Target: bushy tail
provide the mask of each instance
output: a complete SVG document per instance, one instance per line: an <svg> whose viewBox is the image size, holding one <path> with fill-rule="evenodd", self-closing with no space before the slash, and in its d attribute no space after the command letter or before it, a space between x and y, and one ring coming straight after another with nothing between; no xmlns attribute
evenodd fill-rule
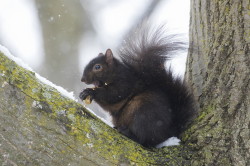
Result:
<svg viewBox="0 0 250 166"><path fill-rule="evenodd" d="M165 62L171 59L176 52L185 49L185 43L177 41L177 35L166 35L163 27L153 29L145 25L144 28L139 28L132 37L129 37L125 42L123 46L120 51L120 57L123 63L137 75L143 83L145 88L151 89L158 90L165 93L170 101L172 107L174 111L173 113L174 117L174 124L178 132L176 133L181 133L184 128L189 120L193 117L194 113L194 103L193 98L188 89L181 79L173 77L171 70L166 70L165 66Z"/></svg>
<svg viewBox="0 0 250 166"><path fill-rule="evenodd" d="M119 53L122 61L127 67L133 69L143 80L147 81L148 85L153 84L158 80L166 77L165 62L171 59L173 54L178 51L186 49L183 42L179 42L177 39L177 35L167 35L165 30L163 26L155 28L155 29L149 26L142 25L142 28L138 28L134 34L127 38L122 46Z"/></svg>

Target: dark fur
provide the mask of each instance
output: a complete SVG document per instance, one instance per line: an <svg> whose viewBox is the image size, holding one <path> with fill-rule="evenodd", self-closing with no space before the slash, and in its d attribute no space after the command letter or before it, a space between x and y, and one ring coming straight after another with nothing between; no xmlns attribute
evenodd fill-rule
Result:
<svg viewBox="0 0 250 166"><path fill-rule="evenodd" d="M88 84L95 84L100 87L93 89L86 89L81 92L80 97L82 100L89 96L93 99L105 110L111 114L115 128L124 135L145 146L154 146L164 141L171 136L179 136L183 131L195 113L193 98L188 89L181 79L174 78L171 71L165 69L164 64L170 57L170 53L182 48L182 44L178 42L170 42L174 36L163 37L163 32L160 28L151 33L149 29L144 29L139 32L136 37L132 39L128 39L126 44L124 45L119 54L121 61L113 57L112 50L108 49L105 54L101 54L90 62L85 69L83 74L82 81ZM102 67L101 71L94 71L95 64L100 64Z"/></svg>

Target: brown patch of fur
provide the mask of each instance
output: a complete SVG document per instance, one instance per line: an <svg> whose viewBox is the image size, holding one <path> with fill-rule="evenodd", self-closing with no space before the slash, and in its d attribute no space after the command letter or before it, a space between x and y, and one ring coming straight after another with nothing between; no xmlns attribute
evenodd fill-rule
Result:
<svg viewBox="0 0 250 166"><path fill-rule="evenodd" d="M141 111L140 108L145 102L150 100L150 97L154 96L151 93L143 93L136 96L135 96L129 101L126 104L121 113L119 116L120 117L115 118L113 122L115 126L128 126L133 121L134 117L136 111Z"/></svg>
<svg viewBox="0 0 250 166"><path fill-rule="evenodd" d="M123 99L125 100L121 100L120 102L113 104L101 104L100 102L100 104L104 110L112 114L117 113L121 110L121 109L126 103L128 99Z"/></svg>

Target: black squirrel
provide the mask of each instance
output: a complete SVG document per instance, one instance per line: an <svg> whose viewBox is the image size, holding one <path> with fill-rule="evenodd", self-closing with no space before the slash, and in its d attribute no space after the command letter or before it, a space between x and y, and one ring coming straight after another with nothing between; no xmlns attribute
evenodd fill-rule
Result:
<svg viewBox="0 0 250 166"><path fill-rule="evenodd" d="M166 70L165 66L165 62L171 58L171 52L176 51L182 48L182 42L172 42L174 35L164 37L164 32L162 28L150 31L147 27L136 32L134 37L128 39L123 46L119 53L120 60L114 57L112 51L108 48L105 54L101 53L97 57L90 61L84 70L81 80L87 84L94 84L96 88L87 88L80 93L80 99L84 100L89 97L98 103L102 108L110 113L115 128L121 133L144 146L150 147L155 146L170 137L175 136L179 137L195 114L194 101L192 95L184 82L179 78L174 78L170 69Z"/></svg>

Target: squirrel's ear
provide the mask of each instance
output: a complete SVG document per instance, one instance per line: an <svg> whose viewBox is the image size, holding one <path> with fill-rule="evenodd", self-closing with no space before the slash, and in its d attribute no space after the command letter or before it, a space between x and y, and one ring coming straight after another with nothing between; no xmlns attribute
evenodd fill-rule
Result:
<svg viewBox="0 0 250 166"><path fill-rule="evenodd" d="M103 56L105 55L102 53L100 53L99 52L98 57Z"/></svg>
<svg viewBox="0 0 250 166"><path fill-rule="evenodd" d="M107 49L105 55L106 62L110 65L113 63L113 54L111 50L112 49Z"/></svg>

